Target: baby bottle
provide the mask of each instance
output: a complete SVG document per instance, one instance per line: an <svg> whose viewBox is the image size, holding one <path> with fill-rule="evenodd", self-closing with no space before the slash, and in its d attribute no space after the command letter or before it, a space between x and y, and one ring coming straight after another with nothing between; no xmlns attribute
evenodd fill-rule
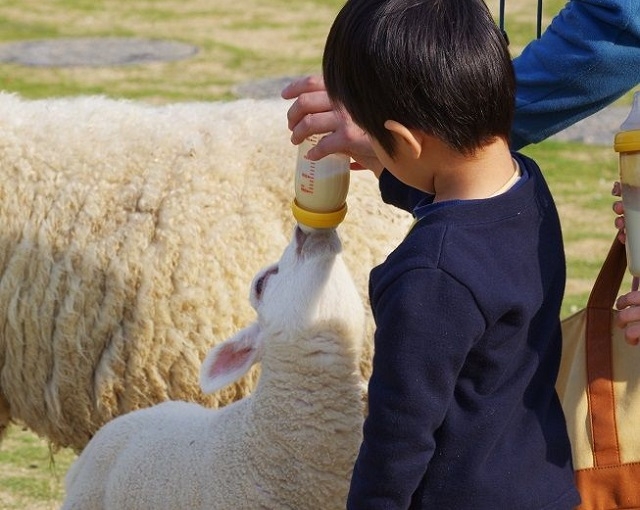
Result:
<svg viewBox="0 0 640 510"><path fill-rule="evenodd" d="M633 104L630 114L620 127L620 131L615 135L614 148L619 154L619 165L621 189L621 193L624 209L626 240L627 263L631 274L636 277L640 276L640 91L635 93Z"/></svg>
<svg viewBox="0 0 640 510"><path fill-rule="evenodd" d="M292 203L292 211L294 216L301 228L321 229L326 228L334 228L342 222L347 212L346 198L348 192L350 177L350 158L342 154L331 154L317 161L310 161L304 157L308 151L317 144L322 135L312 135L303 141L299 146L295 177L295 198Z"/></svg>

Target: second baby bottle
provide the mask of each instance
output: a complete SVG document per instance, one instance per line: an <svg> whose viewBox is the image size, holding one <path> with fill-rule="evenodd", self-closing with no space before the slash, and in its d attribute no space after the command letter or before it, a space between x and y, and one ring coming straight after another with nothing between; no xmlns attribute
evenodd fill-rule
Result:
<svg viewBox="0 0 640 510"><path fill-rule="evenodd" d="M621 190L621 194L624 207L627 259L629 269L631 274L636 277L640 277L640 92L636 92L634 96L634 102L629 116L621 126L619 131L615 136L614 148L619 154L619 163Z"/></svg>

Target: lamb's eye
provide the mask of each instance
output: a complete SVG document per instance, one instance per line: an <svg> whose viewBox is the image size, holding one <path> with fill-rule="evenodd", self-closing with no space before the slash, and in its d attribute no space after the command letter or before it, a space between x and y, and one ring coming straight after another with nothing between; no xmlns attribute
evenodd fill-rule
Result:
<svg viewBox="0 0 640 510"><path fill-rule="evenodd" d="M278 273L278 267L276 266L266 271L261 277L256 280L255 285L255 291L256 297L260 298L265 288L267 280L270 276Z"/></svg>
<svg viewBox="0 0 640 510"><path fill-rule="evenodd" d="M255 288L255 292L257 297L260 297L262 293L264 285L266 278L266 274L265 274L256 281Z"/></svg>

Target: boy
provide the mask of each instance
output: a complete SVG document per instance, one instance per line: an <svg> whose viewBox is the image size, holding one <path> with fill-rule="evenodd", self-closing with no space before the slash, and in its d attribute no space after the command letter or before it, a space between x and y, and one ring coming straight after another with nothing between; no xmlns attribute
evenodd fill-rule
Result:
<svg viewBox="0 0 640 510"><path fill-rule="evenodd" d="M354 470L347 507L366 510L404 508L446 510L567 510L580 503L573 481L570 447L562 410L554 389L561 350L559 312L564 290L565 266L559 221L552 197L535 162L508 149L508 137L514 112L514 77L508 48L482 0L348 0L331 27L324 52L323 71L329 98L369 135L374 151L385 168L377 170L383 200L412 212L417 220L401 244L370 275L370 300L376 324L373 371L369 386L369 413L364 426L364 438Z"/></svg>

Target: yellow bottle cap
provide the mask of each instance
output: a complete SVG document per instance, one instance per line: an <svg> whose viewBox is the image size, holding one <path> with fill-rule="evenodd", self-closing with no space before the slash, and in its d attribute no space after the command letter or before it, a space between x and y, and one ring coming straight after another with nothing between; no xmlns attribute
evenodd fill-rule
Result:
<svg viewBox="0 0 640 510"><path fill-rule="evenodd" d="M347 211L347 207L346 203L338 210L330 212L314 212L306 210L300 207L294 199L292 202L291 207L294 218L300 223L308 227L322 229L334 228L340 224L345 218Z"/></svg>
<svg viewBox="0 0 640 510"><path fill-rule="evenodd" d="M615 135L614 142L614 150L617 152L627 152L640 151L640 129L636 130L624 131L619 132Z"/></svg>

